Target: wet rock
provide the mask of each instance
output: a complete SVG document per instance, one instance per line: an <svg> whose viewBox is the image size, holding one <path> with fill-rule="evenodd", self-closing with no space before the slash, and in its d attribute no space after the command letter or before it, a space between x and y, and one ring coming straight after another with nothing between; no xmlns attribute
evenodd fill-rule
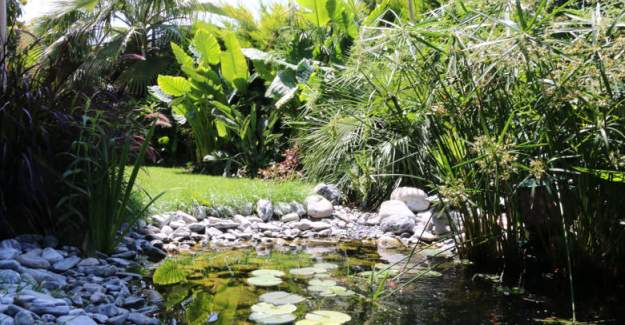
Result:
<svg viewBox="0 0 625 325"><path fill-rule="evenodd" d="M293 201L290 203L291 207L291 211L298 214L298 216L302 217L306 215L306 210L305 206L301 203L294 201Z"/></svg>
<svg viewBox="0 0 625 325"><path fill-rule="evenodd" d="M0 313L0 325L14 325L14 319L11 317L7 315L3 314Z"/></svg>
<svg viewBox="0 0 625 325"><path fill-rule="evenodd" d="M401 248L404 246L401 241L398 238L391 236L384 235L377 239L377 244L379 248L390 249L394 249Z"/></svg>
<svg viewBox="0 0 625 325"><path fill-rule="evenodd" d="M144 246L142 250L143 254L145 254L151 262L158 262L165 258L167 256L166 252L158 248L151 244L147 244L149 245Z"/></svg>
<svg viewBox="0 0 625 325"><path fill-rule="evenodd" d="M422 211L427 210L430 205L427 195L423 190L413 187L398 187L392 192L391 196L391 200L396 200L404 202L409 209L414 212Z"/></svg>
<svg viewBox="0 0 625 325"><path fill-rule="evenodd" d="M128 312L124 312L114 317L109 317L109 319L107 319L106 324L117 325L123 325L126 321L128 317L129 313Z"/></svg>
<svg viewBox="0 0 625 325"><path fill-rule="evenodd" d="M129 308L133 308L135 309L143 307L145 304L145 299L141 297L135 296L131 296L123 300L122 307Z"/></svg>
<svg viewBox="0 0 625 325"><path fill-rule="evenodd" d="M312 218L319 219L329 217L332 215L334 209L332 204L330 201L319 195L311 195L306 198L305 203L307 214Z"/></svg>
<svg viewBox="0 0 625 325"><path fill-rule="evenodd" d="M315 186L313 190L314 193L320 195L334 204L339 204L342 197L342 193L336 185L332 184L326 184L322 183Z"/></svg>
<svg viewBox="0 0 625 325"><path fill-rule="evenodd" d="M265 200L266 199L262 199L257 201L256 208L256 213L258 217L259 217L265 222L270 221L273 216L274 212L273 207L271 201Z"/></svg>

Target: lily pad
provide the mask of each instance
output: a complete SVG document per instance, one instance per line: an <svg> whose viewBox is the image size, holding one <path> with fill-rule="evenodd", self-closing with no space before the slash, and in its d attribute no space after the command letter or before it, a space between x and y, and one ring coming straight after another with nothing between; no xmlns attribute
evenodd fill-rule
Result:
<svg viewBox="0 0 625 325"><path fill-rule="evenodd" d="M326 297L343 296L350 296L356 293L344 287L334 285L336 286L308 286L308 290L320 296Z"/></svg>
<svg viewBox="0 0 625 325"><path fill-rule="evenodd" d="M259 313L275 315L292 313L298 309L295 305L291 304L275 305L270 303L262 302L256 304L251 307L252 312Z"/></svg>
<svg viewBox="0 0 625 325"><path fill-rule="evenodd" d="M253 312L249 318L250 320L260 324L269 325L291 324L297 317L293 314L279 314L275 315Z"/></svg>
<svg viewBox="0 0 625 325"><path fill-rule="evenodd" d="M305 319L308 320L318 322L316 323L310 323L313 324L342 324L351 321L351 316L340 312L324 310L318 310L306 314Z"/></svg>
<svg viewBox="0 0 625 325"><path fill-rule="evenodd" d="M274 286L278 285L282 283L282 280L279 278L271 276L254 276L256 277L251 277L246 280L248 284L260 287L267 287Z"/></svg>
<svg viewBox="0 0 625 325"><path fill-rule="evenodd" d="M292 294L287 292L281 291L277 291L273 292L269 292L264 294L259 297L259 301L269 303L276 305L297 304L302 302L307 299L297 294Z"/></svg>
<svg viewBox="0 0 625 325"><path fill-rule="evenodd" d="M312 267L316 268L328 270L333 270L338 269L339 266L337 264L331 263L317 263Z"/></svg>
<svg viewBox="0 0 625 325"><path fill-rule="evenodd" d="M294 268L289 270L289 273L293 275L304 276L313 276L311 275L326 273L326 269L319 268L313 267L306 267L302 268Z"/></svg>
<svg viewBox="0 0 625 325"><path fill-rule="evenodd" d="M252 276L259 277L266 276L281 277L285 275L285 273L281 271L277 270L264 269L260 269L252 272L251 273Z"/></svg>

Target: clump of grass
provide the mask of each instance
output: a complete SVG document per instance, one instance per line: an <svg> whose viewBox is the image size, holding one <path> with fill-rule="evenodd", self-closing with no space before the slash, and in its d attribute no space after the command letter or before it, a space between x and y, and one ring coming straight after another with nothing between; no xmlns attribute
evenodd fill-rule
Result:
<svg viewBox="0 0 625 325"><path fill-rule="evenodd" d="M160 211L166 211L178 209L189 209L195 204L201 204L207 206L225 206L237 207L243 204L255 203L259 199L268 199L274 202L286 202L295 201L302 202L312 189L312 185L298 181L272 181L256 179L238 178L231 178L190 173L181 168L146 167L139 173L136 184L150 195L155 195L164 191L164 195L153 206Z"/></svg>

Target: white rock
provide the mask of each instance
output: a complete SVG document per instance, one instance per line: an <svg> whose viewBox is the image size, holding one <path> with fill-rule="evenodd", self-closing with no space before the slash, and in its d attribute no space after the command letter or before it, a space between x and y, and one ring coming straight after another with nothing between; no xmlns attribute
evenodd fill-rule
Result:
<svg viewBox="0 0 625 325"><path fill-rule="evenodd" d="M282 216L281 219L282 222L288 222L295 221L299 221L300 219L299 215L295 212L293 212Z"/></svg>
<svg viewBox="0 0 625 325"><path fill-rule="evenodd" d="M153 215L152 218L153 221L159 228L167 224L168 223L170 218L168 216L164 215Z"/></svg>
<svg viewBox="0 0 625 325"><path fill-rule="evenodd" d="M311 222L310 225L313 231L319 231L327 229L331 227L330 223L319 221L315 222Z"/></svg>
<svg viewBox="0 0 625 325"><path fill-rule="evenodd" d="M161 228L161 233L167 236L171 235L174 231L170 226L166 225Z"/></svg>
<svg viewBox="0 0 625 325"><path fill-rule="evenodd" d="M391 196L391 200L398 200L404 202L410 210L415 212L427 210L430 204L427 195L423 190L413 187L398 187L392 192Z"/></svg>
<svg viewBox="0 0 625 325"><path fill-rule="evenodd" d="M177 211L176 214L176 219L179 220L180 220L187 224L191 223L195 223L199 221L194 217L193 216L181 211Z"/></svg>
<svg viewBox="0 0 625 325"><path fill-rule="evenodd" d="M328 217L332 215L334 209L332 203L323 197L319 195L311 195L306 198L305 203L307 213L310 217L319 219Z"/></svg>
<svg viewBox="0 0 625 325"><path fill-rule="evenodd" d="M381 220L391 216L395 216L408 217L415 219L415 215L406 205L403 201L395 200L390 200L382 203L379 210L379 216Z"/></svg>
<svg viewBox="0 0 625 325"><path fill-rule="evenodd" d="M383 232L390 232L395 234L410 233L412 232L415 226L415 220L413 217L397 215L392 215L381 220L380 227Z"/></svg>
<svg viewBox="0 0 625 325"><path fill-rule="evenodd" d="M169 223L169 227L170 227L175 230L185 226L186 224L185 222L181 220L176 220L178 221L173 221Z"/></svg>

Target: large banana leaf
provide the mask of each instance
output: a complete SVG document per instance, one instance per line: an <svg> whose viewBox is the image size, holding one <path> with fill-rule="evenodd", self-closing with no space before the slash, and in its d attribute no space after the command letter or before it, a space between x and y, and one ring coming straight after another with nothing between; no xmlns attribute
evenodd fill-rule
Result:
<svg viewBox="0 0 625 325"><path fill-rule="evenodd" d="M248 67L246 59L241 50L239 42L234 33L228 31L223 37L227 50L221 54L221 69L223 78L230 87L240 92L244 92L247 88L249 75Z"/></svg>
<svg viewBox="0 0 625 325"><path fill-rule="evenodd" d="M194 62L193 63L193 58L186 53L181 47L176 44L172 42L171 45L172 51L178 63L183 67L192 67Z"/></svg>
<svg viewBox="0 0 625 325"><path fill-rule="evenodd" d="M200 54L202 63L205 65L214 65L219 63L221 54L222 54L221 49L217 40L213 34L207 31L203 30L198 30L195 35L191 43L195 50Z"/></svg>
<svg viewBox="0 0 625 325"><path fill-rule="evenodd" d="M183 96L191 90L191 83L186 79L182 77L159 75L157 81L159 87L165 94L176 97Z"/></svg>

